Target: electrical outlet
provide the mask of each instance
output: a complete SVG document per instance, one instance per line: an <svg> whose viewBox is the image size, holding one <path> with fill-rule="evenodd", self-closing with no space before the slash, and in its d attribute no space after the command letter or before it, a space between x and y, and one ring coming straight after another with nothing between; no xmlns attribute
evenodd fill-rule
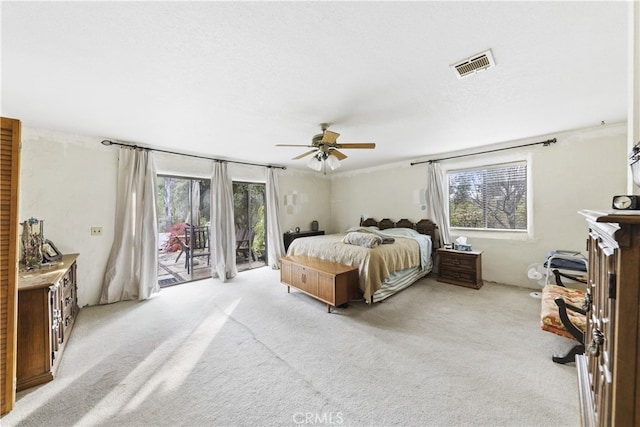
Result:
<svg viewBox="0 0 640 427"><path fill-rule="evenodd" d="M90 231L92 236L100 236L103 234L103 230L102 227L91 227Z"/></svg>

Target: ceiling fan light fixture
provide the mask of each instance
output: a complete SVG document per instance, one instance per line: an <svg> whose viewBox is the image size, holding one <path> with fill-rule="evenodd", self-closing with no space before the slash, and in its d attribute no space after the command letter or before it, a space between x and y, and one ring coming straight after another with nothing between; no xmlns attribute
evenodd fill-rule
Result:
<svg viewBox="0 0 640 427"><path fill-rule="evenodd" d="M320 171L322 168L322 162L320 158L316 156L312 156L309 160L306 166L316 171Z"/></svg>
<svg viewBox="0 0 640 427"><path fill-rule="evenodd" d="M311 155L306 166L315 171L323 171L326 175L327 167L334 171L341 166L341 161L348 157L337 149L375 149L376 143L338 143L337 140L340 135L339 133L327 130L329 124L323 123L321 125L322 133L312 136L312 145L304 144L276 144L276 146L291 147L305 147L312 148L311 150L303 153L292 158L292 160L297 160Z"/></svg>
<svg viewBox="0 0 640 427"><path fill-rule="evenodd" d="M340 162L338 158L333 154L330 154L327 158L326 160L330 168L333 170L338 169L336 168L340 167Z"/></svg>

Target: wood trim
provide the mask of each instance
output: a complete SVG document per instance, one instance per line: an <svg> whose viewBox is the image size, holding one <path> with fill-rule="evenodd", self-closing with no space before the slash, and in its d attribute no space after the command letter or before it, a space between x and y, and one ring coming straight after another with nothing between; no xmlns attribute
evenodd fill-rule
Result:
<svg viewBox="0 0 640 427"><path fill-rule="evenodd" d="M589 384L589 373L586 358L584 355L576 355L576 367L579 386L579 390L581 423L582 427L595 427L596 423L593 411L588 410L588 408L593 408L593 402Z"/></svg>
<svg viewBox="0 0 640 427"><path fill-rule="evenodd" d="M16 365L17 336L16 332L17 322L17 302L18 254L18 206L21 130L21 121L2 117L1 122L0 167L0 303L1 308L0 315L0 414L5 414L13 409L15 402Z"/></svg>

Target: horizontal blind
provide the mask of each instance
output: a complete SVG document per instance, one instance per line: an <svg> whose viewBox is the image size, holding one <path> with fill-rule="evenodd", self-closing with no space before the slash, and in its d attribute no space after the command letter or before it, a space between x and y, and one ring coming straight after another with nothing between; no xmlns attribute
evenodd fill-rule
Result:
<svg viewBox="0 0 640 427"><path fill-rule="evenodd" d="M527 226L527 162L519 162L458 171L452 171L448 172L450 219L450 227L456 227L490 229L504 229L525 230Z"/></svg>

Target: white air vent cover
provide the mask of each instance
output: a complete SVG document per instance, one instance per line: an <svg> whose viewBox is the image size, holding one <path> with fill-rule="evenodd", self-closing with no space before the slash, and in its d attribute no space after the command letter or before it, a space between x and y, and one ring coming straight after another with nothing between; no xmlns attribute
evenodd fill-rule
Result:
<svg viewBox="0 0 640 427"><path fill-rule="evenodd" d="M451 67L458 79L474 74L479 71L485 70L495 65L495 63L490 49L486 51L473 56L464 60L460 61L455 64L451 65Z"/></svg>

